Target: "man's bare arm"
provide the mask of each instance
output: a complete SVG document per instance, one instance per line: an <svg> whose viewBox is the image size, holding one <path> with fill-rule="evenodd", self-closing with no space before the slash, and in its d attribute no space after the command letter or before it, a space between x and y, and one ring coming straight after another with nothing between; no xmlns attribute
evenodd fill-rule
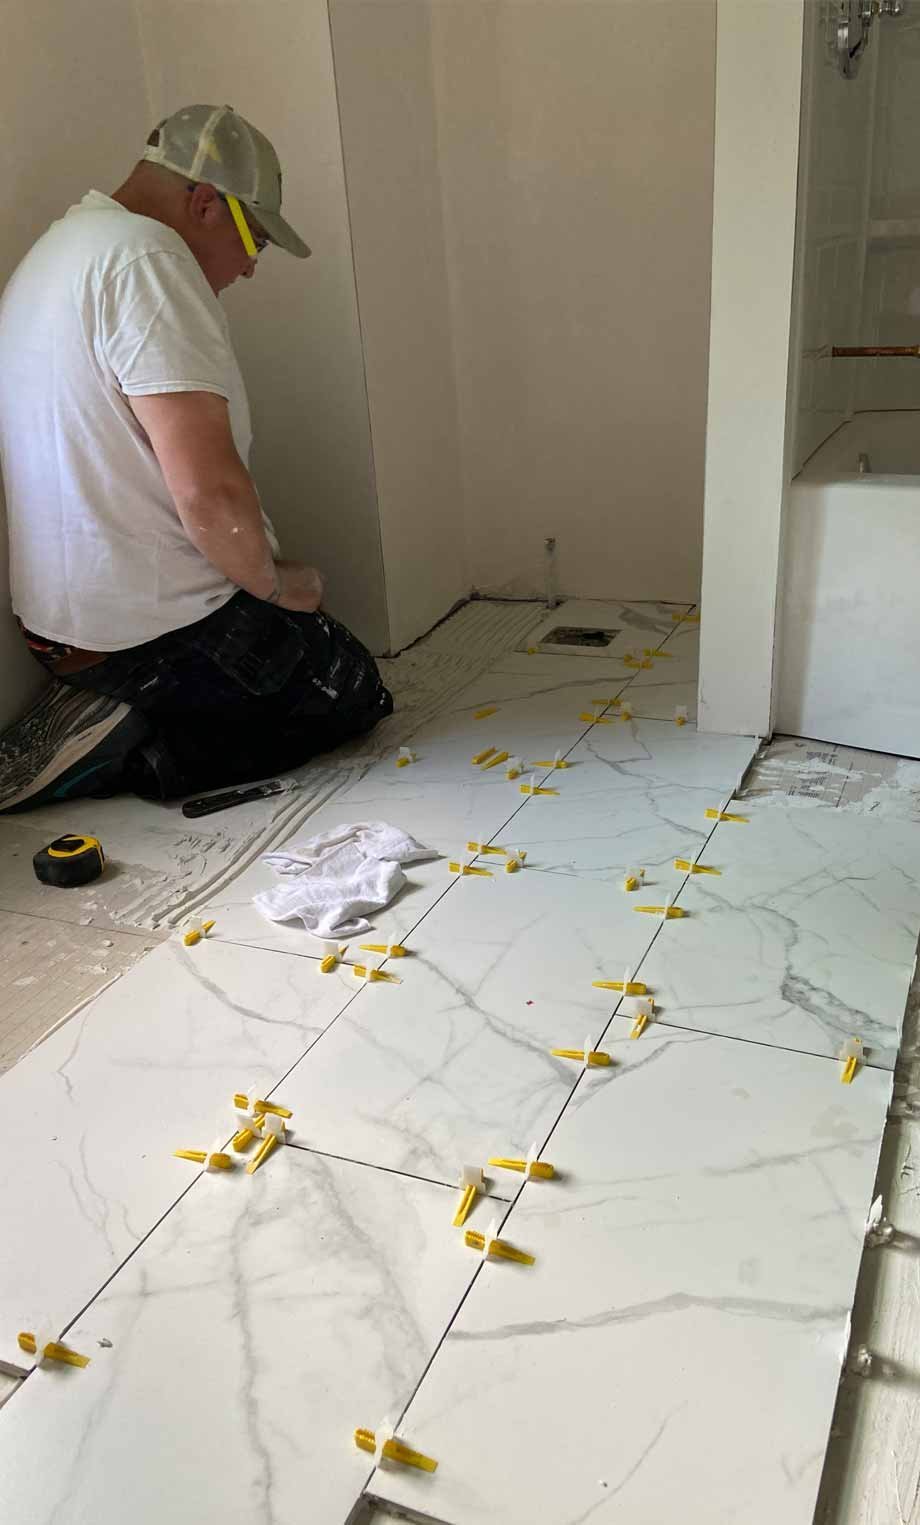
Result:
<svg viewBox="0 0 920 1525"><path fill-rule="evenodd" d="M276 602L289 609L312 612L318 608L322 595L322 579L315 569L291 562L274 563L253 482L234 445L226 400L214 393L199 391L129 397L128 402L150 442L184 528L192 543L225 577L254 596Z"/></svg>

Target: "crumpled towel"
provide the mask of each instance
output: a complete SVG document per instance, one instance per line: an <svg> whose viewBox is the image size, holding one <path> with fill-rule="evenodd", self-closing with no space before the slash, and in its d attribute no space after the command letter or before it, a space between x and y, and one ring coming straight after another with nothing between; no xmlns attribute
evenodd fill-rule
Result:
<svg viewBox="0 0 920 1525"><path fill-rule="evenodd" d="M380 821L342 826L263 857L288 882L254 896L254 904L267 917L275 922L297 918L317 937L331 939L350 938L371 929L365 914L386 907L407 881L399 864L438 858L438 851L426 848L400 830Z"/></svg>

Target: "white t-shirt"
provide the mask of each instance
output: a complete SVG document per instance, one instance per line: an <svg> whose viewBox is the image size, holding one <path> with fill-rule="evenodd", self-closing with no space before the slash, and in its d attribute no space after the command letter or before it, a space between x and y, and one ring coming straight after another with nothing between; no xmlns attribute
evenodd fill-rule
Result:
<svg viewBox="0 0 920 1525"><path fill-rule="evenodd" d="M0 301L0 459L8 511L13 608L27 628L52 640L96 651L122 650L202 619L239 591L191 543L180 520L152 448L126 401L129 396L204 390L227 398L234 441L243 463L248 463L251 429L245 388L230 342L225 314L189 248L176 232L155 220L134 214L93 190L40 238L14 273ZM275 556L278 543L266 518L266 527Z"/></svg>

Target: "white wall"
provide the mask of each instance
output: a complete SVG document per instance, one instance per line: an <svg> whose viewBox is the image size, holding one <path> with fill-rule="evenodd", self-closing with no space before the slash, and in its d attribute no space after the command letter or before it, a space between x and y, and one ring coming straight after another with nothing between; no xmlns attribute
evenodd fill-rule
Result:
<svg viewBox="0 0 920 1525"><path fill-rule="evenodd" d="M417 0L331 0L337 84L369 398L391 644L396 651L425 632L470 590L461 484L458 427L438 153L438 132L432 73L430 8Z"/></svg>
<svg viewBox="0 0 920 1525"><path fill-rule="evenodd" d="M586 596L692 599L699 589L710 252L715 6L707 0L478 0L431 5L440 158L471 570L478 588L527 596L543 591L543 537L555 534L561 590Z"/></svg>
<svg viewBox="0 0 920 1525"><path fill-rule="evenodd" d="M298 261L277 250L268 249L253 282L239 282L226 297L236 346L250 395L255 437L252 467L266 507L276 524L285 554L314 561L326 573L328 606L378 653L389 646L370 435L326 0L138 0L154 120L189 102L229 102L271 138L279 152L284 176L284 210L314 251L309 261ZM134 149L125 143L126 169Z"/></svg>
<svg viewBox="0 0 920 1525"><path fill-rule="evenodd" d="M769 733L782 508L789 469L784 459L795 224L803 34L803 0L719 0L716 87L715 167L709 389L704 535L699 722L701 729L746 734Z"/></svg>
<svg viewBox="0 0 920 1525"><path fill-rule="evenodd" d="M3 102L4 129L0 137L0 288L43 229L92 187L107 190L121 178L125 165L124 144L145 137L148 109L133 9L116 0L29 0L29 4L7 5L3 17L3 46L0 55L0 96ZM5 521L0 523L0 729L18 717L46 680L29 654L10 614Z"/></svg>
<svg viewBox="0 0 920 1525"><path fill-rule="evenodd" d="M904 17L875 24L871 45L877 56L878 77L871 184L869 237L861 343L907 345L920 344L920 17L913 6ZM920 364L914 360L857 361L859 369L858 406L862 409L920 408Z"/></svg>
<svg viewBox="0 0 920 1525"><path fill-rule="evenodd" d="M827 46L831 7L826 0L811 0L806 9L795 287L793 309L793 396L789 422L794 435L789 466L792 474L851 413L855 400L855 386L865 361L833 359L826 352L830 347L860 344L865 249L876 86L878 24L855 78L845 80Z"/></svg>

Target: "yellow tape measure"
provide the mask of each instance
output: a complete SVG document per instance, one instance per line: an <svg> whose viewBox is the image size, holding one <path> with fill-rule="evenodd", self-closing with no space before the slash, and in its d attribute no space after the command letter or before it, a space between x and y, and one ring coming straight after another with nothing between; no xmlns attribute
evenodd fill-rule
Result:
<svg viewBox="0 0 920 1525"><path fill-rule="evenodd" d="M57 887L77 887L91 882L100 876L105 865L104 851L98 839L92 836L77 834L65 834L52 842L33 856L33 865L36 876L41 882Z"/></svg>

